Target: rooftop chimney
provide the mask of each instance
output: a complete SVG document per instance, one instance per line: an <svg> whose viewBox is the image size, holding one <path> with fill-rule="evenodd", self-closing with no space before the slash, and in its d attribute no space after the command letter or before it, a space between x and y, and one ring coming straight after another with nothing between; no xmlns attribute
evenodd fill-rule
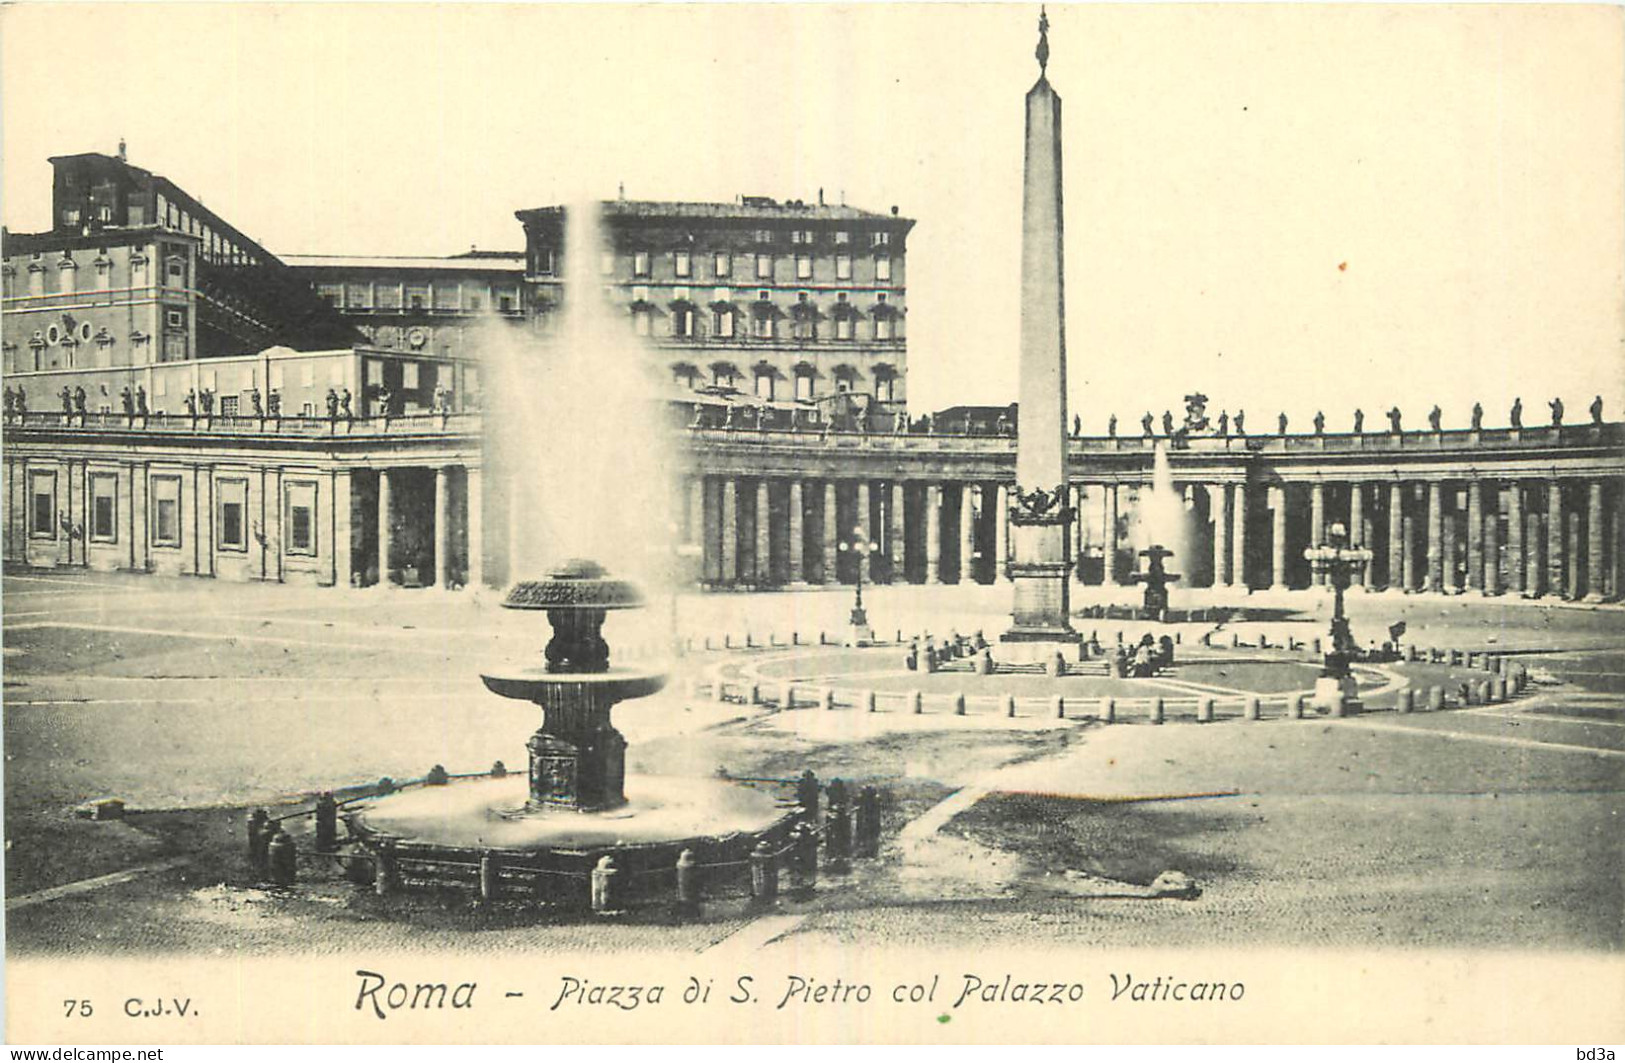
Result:
<svg viewBox="0 0 1625 1063"><path fill-rule="evenodd" d="M122 162L127 160L127 148L125 139L121 137L118 142L117 155L118 159Z"/></svg>
<svg viewBox="0 0 1625 1063"><path fill-rule="evenodd" d="M821 208L825 205L824 192L823 188L819 186L818 193L818 204Z"/></svg>

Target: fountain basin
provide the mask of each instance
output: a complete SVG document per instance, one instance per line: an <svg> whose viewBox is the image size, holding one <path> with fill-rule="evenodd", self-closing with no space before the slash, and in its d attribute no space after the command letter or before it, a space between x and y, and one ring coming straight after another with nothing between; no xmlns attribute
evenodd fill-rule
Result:
<svg viewBox="0 0 1625 1063"><path fill-rule="evenodd" d="M530 809L527 781L521 776L470 780L400 792L374 801L352 818L352 824L365 835L388 836L400 842L457 848L515 850L570 850L680 843L735 834L758 833L773 827L788 811L773 795L725 780L636 774L627 779L627 804L608 811L582 813Z"/></svg>
<svg viewBox="0 0 1625 1063"><path fill-rule="evenodd" d="M502 697L548 705L553 697L563 693L576 692L606 704L653 695L665 687L668 678L664 673L628 667L613 667L601 672L556 673L534 666L507 668L480 675L487 688Z"/></svg>

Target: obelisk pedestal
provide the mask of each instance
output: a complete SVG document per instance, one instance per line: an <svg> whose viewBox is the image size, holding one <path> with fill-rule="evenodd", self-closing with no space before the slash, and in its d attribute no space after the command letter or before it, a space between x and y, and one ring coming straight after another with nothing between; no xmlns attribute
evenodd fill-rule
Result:
<svg viewBox="0 0 1625 1063"><path fill-rule="evenodd" d="M1082 640L1069 624L1070 528L1076 512L1068 505L1066 356L1064 330L1063 215L1061 138L1061 101L1043 73L1048 58L1047 17L1041 16L1038 52L1042 75L1027 95L1022 248L1017 489L1012 493L1010 514L1013 557L1008 570L1013 584L1012 627L1001 636L1000 658L1013 661L1051 660L1057 650L1073 658Z"/></svg>

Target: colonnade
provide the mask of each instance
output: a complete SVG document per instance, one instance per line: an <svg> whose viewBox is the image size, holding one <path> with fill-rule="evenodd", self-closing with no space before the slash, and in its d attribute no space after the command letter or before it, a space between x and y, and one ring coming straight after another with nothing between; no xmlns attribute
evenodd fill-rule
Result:
<svg viewBox="0 0 1625 1063"><path fill-rule="evenodd" d="M442 588L482 585L484 578L484 487L481 467L476 465L388 466L374 472L372 489L359 499L370 525L356 550L357 570L353 583L386 587L394 583Z"/></svg>
<svg viewBox="0 0 1625 1063"><path fill-rule="evenodd" d="M1303 556L1304 548L1326 544L1333 524L1344 525L1349 544L1374 552L1355 580L1366 589L1601 600L1620 597L1625 549L1625 483L1612 477L1474 478L1409 478L1188 483L1178 486L1186 516L1185 556L1174 561L1187 586L1221 586L1254 590L1300 588L1321 582ZM682 522L685 540L699 549L701 581L711 586L768 587L855 582L910 583L989 583L1008 579L1010 483L988 480L824 478L705 475L687 480ZM1149 486L1125 480L1074 482L1069 501L1078 510L1071 553L1084 583L1127 583L1136 563L1135 509ZM861 538L875 544L872 555L850 548Z"/></svg>

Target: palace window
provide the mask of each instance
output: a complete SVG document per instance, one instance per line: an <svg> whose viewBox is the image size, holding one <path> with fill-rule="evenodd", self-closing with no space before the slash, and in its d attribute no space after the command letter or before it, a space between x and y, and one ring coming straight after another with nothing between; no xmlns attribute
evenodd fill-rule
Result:
<svg viewBox="0 0 1625 1063"><path fill-rule="evenodd" d="M647 310L641 309L634 312L633 316L634 330L635 334L641 337L647 337L651 335L652 329L651 313Z"/></svg>
<svg viewBox="0 0 1625 1063"><path fill-rule="evenodd" d="M851 234L849 231L841 230L835 232L834 242L838 245L849 245Z"/></svg>
<svg viewBox="0 0 1625 1063"><path fill-rule="evenodd" d="M892 262L890 256L876 256L875 261L875 274L877 281L890 281L892 274Z"/></svg>
<svg viewBox="0 0 1625 1063"><path fill-rule="evenodd" d="M166 282L169 287L185 287L185 267L184 260L179 256L172 256L167 260L166 271Z"/></svg>
<svg viewBox="0 0 1625 1063"><path fill-rule="evenodd" d="M239 396L233 395L221 397L220 412L223 417L230 418L237 416L240 408L240 401Z"/></svg>
<svg viewBox="0 0 1625 1063"><path fill-rule="evenodd" d="M852 276L852 262L851 255L843 253L835 256L836 280L850 280Z"/></svg>
<svg viewBox="0 0 1625 1063"><path fill-rule="evenodd" d="M409 361L402 364L402 384L403 390L416 390L420 387L419 363Z"/></svg>
<svg viewBox="0 0 1625 1063"><path fill-rule="evenodd" d="M219 502L219 548L224 551L247 552L247 531L246 524L248 481L241 479L221 479L217 485Z"/></svg>
<svg viewBox="0 0 1625 1063"><path fill-rule="evenodd" d="M30 536L36 538L55 539L57 535L56 504L56 473L48 471L30 471Z"/></svg>
<svg viewBox="0 0 1625 1063"><path fill-rule="evenodd" d="M870 241L872 247L877 247L888 246L890 243L890 232L873 232Z"/></svg>
<svg viewBox="0 0 1625 1063"><path fill-rule="evenodd" d="M166 327L176 329L185 328L184 311L172 309L166 311Z"/></svg>
<svg viewBox="0 0 1625 1063"><path fill-rule="evenodd" d="M152 513L152 541L155 546L172 547L181 547L181 527L180 512L181 480L179 476L154 476L151 481Z"/></svg>
<svg viewBox="0 0 1625 1063"><path fill-rule="evenodd" d="M770 340L774 338L774 320L770 313L762 313L754 317L754 336L759 339L765 339Z"/></svg>
<svg viewBox="0 0 1625 1063"><path fill-rule="evenodd" d="M756 259L756 278L766 280L771 280L773 276L773 265L772 256L768 254L757 254Z"/></svg>
<svg viewBox="0 0 1625 1063"><path fill-rule="evenodd" d="M693 337L694 332L694 313L692 308L684 306L673 311L672 320L672 333L674 337L685 338Z"/></svg>
<svg viewBox="0 0 1625 1063"><path fill-rule="evenodd" d="M353 283L348 285L345 304L348 308L370 308L372 304L370 285L365 284Z"/></svg>
<svg viewBox="0 0 1625 1063"><path fill-rule="evenodd" d="M890 376L877 377L875 384L875 396L878 401L890 403L894 400L894 378Z"/></svg>
<svg viewBox="0 0 1625 1063"><path fill-rule="evenodd" d="M874 325L876 340L889 340L893 338L893 320L888 316L882 316L876 318Z"/></svg>
<svg viewBox="0 0 1625 1063"><path fill-rule="evenodd" d="M687 278L691 276L692 270L692 254L686 250L674 251L674 273L679 278Z"/></svg>
<svg viewBox="0 0 1625 1063"><path fill-rule="evenodd" d="M696 386L697 371L693 365L681 364L673 367L673 383L689 390L694 390Z"/></svg>
<svg viewBox="0 0 1625 1063"><path fill-rule="evenodd" d="M650 274L650 254L646 251L639 251L634 253L633 260L633 271L635 276L647 278Z"/></svg>
<svg viewBox="0 0 1625 1063"><path fill-rule="evenodd" d="M554 274L556 266L554 248L537 248L535 258L535 273L539 275L550 276Z"/></svg>
<svg viewBox="0 0 1625 1063"><path fill-rule="evenodd" d="M810 280L813 275L813 261L811 256L807 255L798 255L796 259L796 274L798 279L803 280Z"/></svg>
<svg viewBox="0 0 1625 1063"><path fill-rule="evenodd" d="M714 332L717 337L726 339L733 338L735 334L735 315L731 308L715 311L714 320Z"/></svg>
<svg viewBox="0 0 1625 1063"><path fill-rule="evenodd" d="M791 240L792 244L805 245L811 245L814 241L814 235L812 231L798 230L791 231Z"/></svg>
<svg viewBox="0 0 1625 1063"><path fill-rule="evenodd" d="M807 370L798 369L795 376L795 399L803 401L811 401L813 397L813 374Z"/></svg>
<svg viewBox="0 0 1625 1063"><path fill-rule="evenodd" d="M317 494L315 483L297 481L287 484L286 495L289 533L286 542L286 552L292 555L314 556L317 552L315 518Z"/></svg>
<svg viewBox="0 0 1625 1063"><path fill-rule="evenodd" d="M91 540L98 542L117 542L117 476L112 473L93 473L90 477L90 492Z"/></svg>
<svg viewBox="0 0 1625 1063"><path fill-rule="evenodd" d="M731 253L724 251L714 253L714 275L718 278L728 278L731 274Z"/></svg>
<svg viewBox="0 0 1625 1063"><path fill-rule="evenodd" d="M772 243L773 234L771 230L756 230L754 234L754 242L760 245L767 245Z"/></svg>
<svg viewBox="0 0 1625 1063"><path fill-rule="evenodd" d="M754 378L754 389L756 397L764 401L772 401L774 397L774 390L775 378L771 372L757 372Z"/></svg>

